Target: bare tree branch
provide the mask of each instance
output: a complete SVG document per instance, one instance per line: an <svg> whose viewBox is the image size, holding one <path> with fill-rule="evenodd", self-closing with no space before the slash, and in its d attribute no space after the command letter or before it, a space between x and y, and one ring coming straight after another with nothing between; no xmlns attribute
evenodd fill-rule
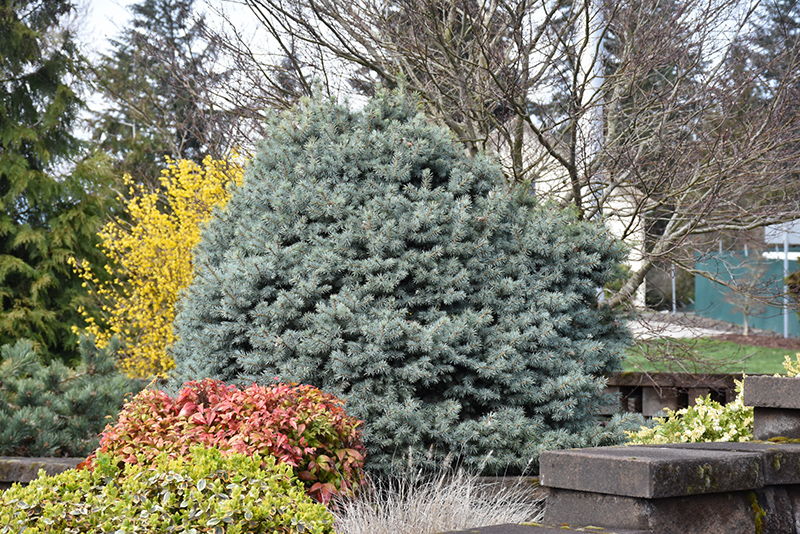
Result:
<svg viewBox="0 0 800 534"><path fill-rule="evenodd" d="M690 250L702 250L707 236L732 236L777 222L800 218L800 126L796 112L800 59L791 49L755 64L748 56L759 21L757 1L746 5L739 0L641 0L569 2L565 0L355 0L247 0L267 36L290 62L265 62L241 44L229 44L251 76L261 94L257 100L229 97L245 115L271 107L286 107L311 89L314 80L324 80L328 91L336 94L336 79L367 95L379 83L389 87L402 85L419 95L429 115L452 129L470 154L491 150L498 154L510 181L533 184L538 195L574 205L583 217L605 219L619 238L633 245L637 259L621 290L603 304L611 306L629 301L656 262L684 260ZM292 75L297 91L286 91L277 73ZM762 72L780 64L779 80L763 78ZM596 89L597 73L602 74L602 85ZM598 119L600 128L585 127Z"/></svg>

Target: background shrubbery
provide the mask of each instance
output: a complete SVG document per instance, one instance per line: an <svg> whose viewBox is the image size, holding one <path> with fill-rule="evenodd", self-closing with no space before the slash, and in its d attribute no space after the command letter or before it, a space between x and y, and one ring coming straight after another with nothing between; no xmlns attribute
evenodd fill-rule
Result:
<svg viewBox="0 0 800 534"><path fill-rule="evenodd" d="M629 444L651 444L718 441L729 442L741 442L750 441L753 437L753 425L754 415L753 408L743 404L743 382L736 381L736 390L738 394L734 402L723 405L715 401L710 400L710 396L697 399L697 405L673 412L668 409L665 416L653 418L650 425L641 427L638 431L628 432ZM794 360L789 356L785 356L783 364L787 376L792 377L800 376L800 354L797 354Z"/></svg>
<svg viewBox="0 0 800 534"><path fill-rule="evenodd" d="M630 444L653 444L703 442L743 442L750 441L753 436L753 408L743 405L742 382L737 381L737 396L734 402L723 405L710 399L710 395L696 400L697 405L675 411L668 410L665 416L653 418L651 424L628 434Z"/></svg>
<svg viewBox="0 0 800 534"><path fill-rule="evenodd" d="M162 376L175 366L166 349L174 342L173 325L176 304L180 291L190 283L193 275L192 250L200 239L201 228L216 206L224 206L229 197L229 187L242 180L242 169L234 154L228 162L207 157L201 165L189 160L171 161L160 177L161 190L153 191L134 184L129 176L124 177L129 190L127 198L119 197L124 213L105 225L100 233L101 247L108 262L105 267L106 273L95 273L88 263L72 259L73 265L99 302L103 317L99 324L85 308L80 309L88 324L84 331L73 326L75 332L88 333L96 338L98 346L105 347L113 336L119 338L123 346L118 356L120 369L132 377Z"/></svg>

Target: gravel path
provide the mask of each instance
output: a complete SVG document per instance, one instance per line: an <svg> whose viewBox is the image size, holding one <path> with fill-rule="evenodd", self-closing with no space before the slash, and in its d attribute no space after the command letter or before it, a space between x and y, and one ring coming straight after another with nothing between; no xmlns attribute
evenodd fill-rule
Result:
<svg viewBox="0 0 800 534"><path fill-rule="evenodd" d="M740 334L742 329L738 325L699 317L693 314L681 313L671 314L673 313L645 312L635 319L628 322L635 339L648 339L664 337L679 338L711 337L726 334Z"/></svg>

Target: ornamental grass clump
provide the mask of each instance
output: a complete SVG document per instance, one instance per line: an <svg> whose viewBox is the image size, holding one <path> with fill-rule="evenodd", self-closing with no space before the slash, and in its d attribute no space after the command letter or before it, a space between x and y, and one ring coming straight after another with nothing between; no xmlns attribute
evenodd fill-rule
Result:
<svg viewBox="0 0 800 534"><path fill-rule="evenodd" d="M16 484L0 496L0 534L24 532L28 534L47 533L65 533L82 534L134 532L153 533L174 532L220 534L334 534L333 517L322 504L313 501L293 474L291 467L269 456L223 453L217 449L194 445L186 456L174 457L165 451L136 463L124 462L114 455L99 453L93 470L71 470L52 477L43 473L26 487Z"/></svg>
<svg viewBox="0 0 800 534"><path fill-rule="evenodd" d="M530 477L486 480L459 469L439 468L436 473L422 471L371 478L354 498L337 499L333 508L336 519L335 528L340 534L430 534L496 525L541 521L544 509L544 495Z"/></svg>
<svg viewBox="0 0 800 534"><path fill-rule="evenodd" d="M481 155L470 159L449 131L430 123L412 98L400 92L383 92L357 113L325 98L308 99L266 126L267 135L226 207L213 215L195 252L195 277L177 306L174 384L209 377L236 384L269 383L277 376L283 381L311 384L346 400L349 413L365 421L364 438L370 469L389 470L394 460L410 453L421 462L432 449L434 465L448 454L457 454L466 467L475 468L492 452L486 473L522 468L543 449L619 443L623 438L618 419L602 427L598 418L606 375L620 368L620 356L629 335L613 310L598 307L597 291L613 278L625 252L603 226L552 206L538 206L526 189L508 186L498 165Z"/></svg>
<svg viewBox="0 0 800 534"><path fill-rule="evenodd" d="M174 398L161 391L148 388L125 404L116 424L105 428L97 452L88 458L85 466L91 469L97 465L97 454L112 454L129 463L148 463L162 452L178 458L191 456L192 446L198 443L227 452L268 455L289 466L314 498L326 503L333 495L350 495L362 483L364 452L360 439L360 422L345 413L341 401L311 386L276 384L269 387L254 385L242 390L210 379L188 383Z"/></svg>

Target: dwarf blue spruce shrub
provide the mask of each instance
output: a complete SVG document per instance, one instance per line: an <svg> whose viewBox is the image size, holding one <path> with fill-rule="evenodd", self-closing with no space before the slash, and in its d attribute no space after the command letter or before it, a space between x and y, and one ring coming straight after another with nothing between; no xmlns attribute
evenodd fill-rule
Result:
<svg viewBox="0 0 800 534"><path fill-rule="evenodd" d="M86 456L98 446L100 433L107 424L113 422L122 407L126 395L139 392L145 385L142 381L130 379L117 370L115 354L119 347L119 341L115 336L104 349L99 349L92 339L83 337L79 346L81 359L76 367L68 367L58 359L45 364L31 341L23 339L0 347L0 455L36 457Z"/></svg>
<svg viewBox="0 0 800 534"><path fill-rule="evenodd" d="M206 229L196 254L196 277L178 306L173 383L210 377L242 385L280 380L310 384L345 399L348 413L363 420L368 467L381 470L410 453L422 459L452 454L469 465L491 472L525 464L544 448L588 446L624 440L615 423L602 428L597 421L604 375L618 368L620 349L627 335L612 313L597 308L597 289L610 280L624 252L601 225L578 220L568 212L535 205L525 193L507 186L499 168L485 157L468 158L449 132L428 122L410 98L400 93L383 93L358 113L325 99L308 100L268 126L267 136L226 209L218 211Z"/></svg>

